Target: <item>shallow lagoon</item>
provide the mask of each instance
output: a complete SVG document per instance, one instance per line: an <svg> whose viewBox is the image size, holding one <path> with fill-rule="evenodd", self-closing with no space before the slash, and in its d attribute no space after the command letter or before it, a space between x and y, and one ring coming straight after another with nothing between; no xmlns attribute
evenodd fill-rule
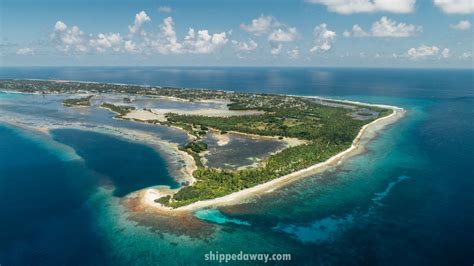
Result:
<svg viewBox="0 0 474 266"><path fill-rule="evenodd" d="M188 139L187 135L182 131L164 126L114 119L115 114L107 110L98 107L98 103L91 107L67 107L63 106L62 101L67 98L78 97L69 95L48 95L26 94L16 94L0 93L0 110L11 119L17 120L19 122L27 122L32 126L39 128L51 125L62 126L80 125L86 127L108 126L142 131L156 135L158 138L176 143L182 145L186 143Z"/></svg>
<svg viewBox="0 0 474 266"><path fill-rule="evenodd" d="M208 144L208 152L204 157L206 160L206 166L213 168L234 169L241 167L248 167L253 166L263 159L267 158L270 154L278 151L284 148L286 144L282 141L274 139L263 139L239 134L229 133L216 137L216 133L208 133L202 140ZM222 144L219 138L225 138L226 140Z"/></svg>

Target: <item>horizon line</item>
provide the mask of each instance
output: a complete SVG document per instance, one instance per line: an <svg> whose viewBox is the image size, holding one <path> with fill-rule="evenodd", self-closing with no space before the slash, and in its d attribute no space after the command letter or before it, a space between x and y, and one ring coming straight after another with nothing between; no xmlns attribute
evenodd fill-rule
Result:
<svg viewBox="0 0 474 266"><path fill-rule="evenodd" d="M474 66L470 67L435 67L437 66L429 67L425 66L415 67L412 66L408 67L402 67L394 66L396 67L384 66L379 67L377 66L282 66L265 65L253 66L243 66L221 65L199 66L177 65L162 66L156 65L137 65L133 66L129 65L118 65L114 66L108 65L100 66L102 65L54 65L50 66L46 65L28 66L4 66L0 65L0 68L309 68L332 69L415 69L438 70L444 69L457 70L474 70Z"/></svg>

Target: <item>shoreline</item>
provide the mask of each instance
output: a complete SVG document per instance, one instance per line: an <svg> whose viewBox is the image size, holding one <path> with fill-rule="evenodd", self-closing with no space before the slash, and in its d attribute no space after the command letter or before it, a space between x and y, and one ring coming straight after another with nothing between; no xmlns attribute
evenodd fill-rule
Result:
<svg viewBox="0 0 474 266"><path fill-rule="evenodd" d="M217 198L195 202L181 207L175 208L166 207L154 202L149 198L150 194L161 193L155 189L150 188L139 191L137 194L141 196L140 202L146 207L153 209L163 214L169 213L190 212L203 208L223 206L237 204L244 200L256 195L270 192L305 177L322 172L340 163L344 160L358 154L360 150L364 148L361 142L366 139L371 140L382 129L387 126L396 122L404 116L406 112L403 108L388 105L372 104L364 103L353 101L343 100L344 103L355 104L367 106L388 108L394 111L388 116L379 118L363 126L353 141L351 147L339 153L324 161L289 174L258 185ZM327 100L326 98L316 97L318 98Z"/></svg>

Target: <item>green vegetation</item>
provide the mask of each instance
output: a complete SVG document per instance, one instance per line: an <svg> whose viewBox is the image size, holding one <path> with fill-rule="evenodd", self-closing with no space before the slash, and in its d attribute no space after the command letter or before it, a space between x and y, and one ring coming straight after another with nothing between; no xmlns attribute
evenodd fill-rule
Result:
<svg viewBox="0 0 474 266"><path fill-rule="evenodd" d="M169 202L171 198L171 196L169 195L165 196L164 196L154 200L154 202L159 203L165 205L169 204Z"/></svg>
<svg viewBox="0 0 474 266"><path fill-rule="evenodd" d="M259 115L234 116L228 117L214 117L191 115L166 114L167 121L161 124L179 127L198 138L180 149L191 155L199 168L192 174L197 180L193 185L184 187L172 196L162 197L156 201L175 208L198 201L222 196L263 183L281 176L297 171L326 160L332 156L350 147L362 126L378 118L392 114L391 109L328 100L278 95L262 94L240 93L217 90L202 90L137 86L71 82L0 80L0 88L35 93L75 93L87 91L93 93L126 93L132 95L168 96L193 101L212 99L222 99L230 101L228 108L232 110L253 110L264 111ZM264 160L259 167L236 170L227 170L208 168L202 164L200 154L208 148L201 138L210 129L216 130L224 134L231 131L282 138L289 137L304 140L305 144L284 149ZM120 118L136 108L128 106L118 106L105 102L101 106L117 113ZM129 100L124 98L124 103Z"/></svg>
<svg viewBox="0 0 474 266"><path fill-rule="evenodd" d="M90 99L94 96L92 95L89 96L81 98L67 99L66 98L63 102L63 105L68 107L77 106L90 106Z"/></svg>
<svg viewBox="0 0 474 266"><path fill-rule="evenodd" d="M199 154L200 153L207 150L208 146L207 144L201 141L194 141L189 143L183 147L180 147L181 150L184 151L192 156L195 161L198 168L204 168L204 166L201 160L201 158Z"/></svg>
<svg viewBox="0 0 474 266"><path fill-rule="evenodd" d="M103 103L102 102L101 107L109 110L118 114L116 117L118 118L122 118L128 113L131 111L135 110L135 107L131 106L126 106L116 105L108 103Z"/></svg>
<svg viewBox="0 0 474 266"><path fill-rule="evenodd" d="M201 141L195 141L197 142L192 142L187 144L185 147L187 149L189 149L196 153L199 153L203 151L207 150L208 146L207 144Z"/></svg>
<svg viewBox="0 0 474 266"><path fill-rule="evenodd" d="M197 167L200 168L204 168L204 166L201 160L201 159L200 155L192 150L185 147L180 147L179 149L187 153L192 156L195 162Z"/></svg>

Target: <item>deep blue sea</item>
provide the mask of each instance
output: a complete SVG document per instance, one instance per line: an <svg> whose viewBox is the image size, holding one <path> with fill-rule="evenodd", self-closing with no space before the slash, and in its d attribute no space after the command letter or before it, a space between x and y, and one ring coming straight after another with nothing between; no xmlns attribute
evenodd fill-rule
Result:
<svg viewBox="0 0 474 266"><path fill-rule="evenodd" d="M313 95L401 106L408 111L404 119L380 132L375 139L367 143L365 152L326 172L309 177L240 205L195 212L200 228L191 230L175 230L180 224L166 228L151 215L139 222L131 218L119 201L123 196L138 189L155 185L176 186L164 158L152 148L111 135L71 129L53 130L51 140L33 131L0 122L0 265L186 265L219 264L203 260L207 252L292 253L292 262L281 262L276 264L313 265L473 265L474 258L474 70L278 68L67 68L0 68L0 78L73 80L216 89L300 95ZM2 111L2 104L22 96L0 95L0 116L9 115Z"/></svg>

